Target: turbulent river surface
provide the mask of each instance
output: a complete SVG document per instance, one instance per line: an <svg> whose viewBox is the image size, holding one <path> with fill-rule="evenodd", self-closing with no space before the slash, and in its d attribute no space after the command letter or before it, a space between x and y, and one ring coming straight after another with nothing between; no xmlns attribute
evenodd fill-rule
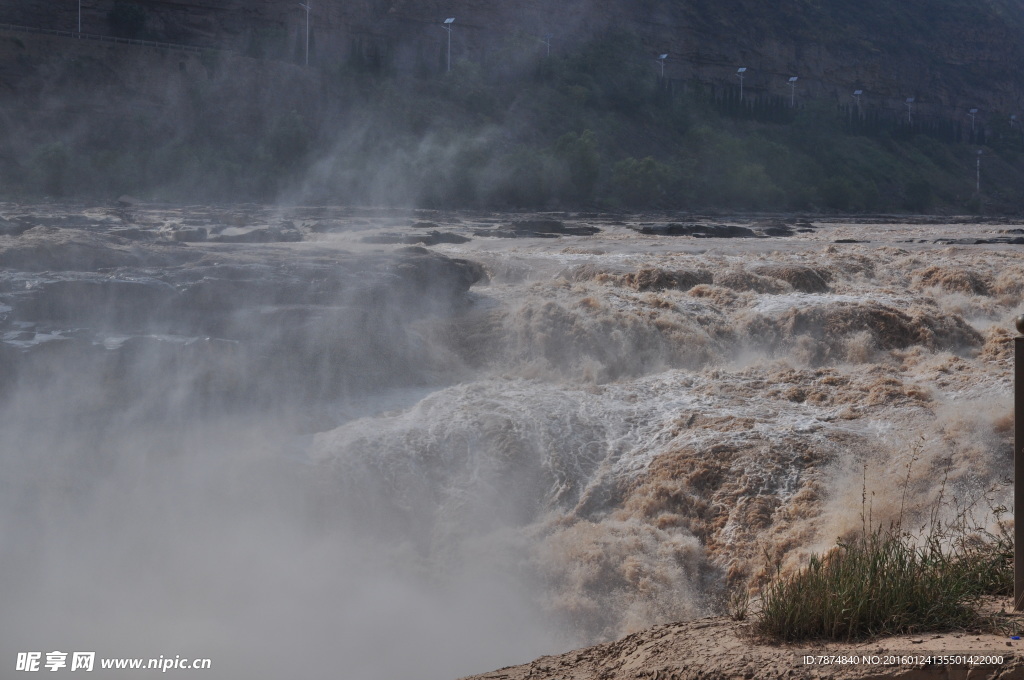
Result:
<svg viewBox="0 0 1024 680"><path fill-rule="evenodd" d="M792 567L849 531L904 515L915 522L974 503L981 524L1010 499L1003 481L1011 469L1012 318L1024 311L1024 229L1009 220L774 218L655 215L455 213L298 207L138 205L0 205L0 667L12 671L20 652L96 652L96 660L115 658L211 659L210 678L449 679L616 637L648 626L717 612L728 589L755 587L770 569Z"/></svg>

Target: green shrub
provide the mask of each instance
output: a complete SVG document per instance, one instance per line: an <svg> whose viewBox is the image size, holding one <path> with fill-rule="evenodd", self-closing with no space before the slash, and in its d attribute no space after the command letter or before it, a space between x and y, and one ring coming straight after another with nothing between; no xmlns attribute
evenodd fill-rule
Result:
<svg viewBox="0 0 1024 680"><path fill-rule="evenodd" d="M675 176L670 167L649 156L641 160L633 158L626 158L615 165L613 172L614 195L623 206L646 206L662 204L669 194Z"/></svg>
<svg viewBox="0 0 1024 680"><path fill-rule="evenodd" d="M593 197L594 189L600 173L600 159L597 146L596 137L592 131L585 130L580 134L568 133L559 138L554 145L554 155L566 168L570 184L567 192L572 200L587 201Z"/></svg>
<svg viewBox="0 0 1024 680"><path fill-rule="evenodd" d="M933 513L930 532L919 540L896 523L887 528L866 526L853 540L842 541L824 556L812 556L807 566L789 577L778 576L763 590L757 626L762 633L784 641L816 639L851 640L869 637L977 627L984 622L976 607L981 596L1013 594L1012 542L1007 532L995 535L968 522L969 512L963 508L951 524L940 524ZM996 508L994 514L998 523L1002 508Z"/></svg>
<svg viewBox="0 0 1024 680"><path fill-rule="evenodd" d="M897 634L949 627L965 627L976 623L977 616L969 604L976 594L972 584L957 577L955 570L946 569L947 561L929 549L918 549L896 528L876 529L848 543L842 543L823 557L813 556L806 568L791 577L777 580L763 591L759 625L762 632L787 641L819 638L849 640L878 635Z"/></svg>
<svg viewBox="0 0 1024 680"><path fill-rule="evenodd" d="M578 92L584 95L588 103L600 105L629 116L637 115L642 109L641 104L649 100L655 91L657 80L653 59L645 60L637 57L647 52L637 35L621 31L612 31L585 43L572 54L564 65L561 79L566 89L581 88Z"/></svg>

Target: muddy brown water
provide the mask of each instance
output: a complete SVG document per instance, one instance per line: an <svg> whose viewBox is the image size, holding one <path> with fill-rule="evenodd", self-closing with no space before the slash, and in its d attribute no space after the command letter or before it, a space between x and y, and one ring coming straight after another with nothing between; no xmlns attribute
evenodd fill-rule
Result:
<svg viewBox="0 0 1024 680"><path fill-rule="evenodd" d="M840 219L542 214L519 215L250 206L0 206L0 325L3 569L4 590L18 592L4 611L3 663L21 650L91 646L107 656L208 655L221 667L210 677L276 677L296 658L309 673L337 672L339 661L315 653L338 639L351 677L455 677L717 611L725 587L756 587L769 567L791 568L864 522L924 521L937 502L943 519L971 503L980 526L998 529L990 509L1009 504L1012 319L1023 311L1024 262L1011 220Z"/></svg>

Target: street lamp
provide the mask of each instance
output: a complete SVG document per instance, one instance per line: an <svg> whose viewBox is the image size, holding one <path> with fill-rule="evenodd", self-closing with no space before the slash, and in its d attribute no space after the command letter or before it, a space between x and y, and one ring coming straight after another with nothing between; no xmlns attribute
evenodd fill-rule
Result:
<svg viewBox="0 0 1024 680"><path fill-rule="evenodd" d="M736 75L739 79L740 83L740 100L742 103L743 97L743 93L744 75L747 69L746 67L742 67L737 69Z"/></svg>
<svg viewBox="0 0 1024 680"><path fill-rule="evenodd" d="M977 149L976 174L976 193L980 194L980 160L983 152L980 148L978 151Z"/></svg>
<svg viewBox="0 0 1024 680"><path fill-rule="evenodd" d="M661 78L664 79L664 67L665 61L669 55L665 53L658 56L657 59L659 61L661 70Z"/></svg>
<svg viewBox="0 0 1024 680"><path fill-rule="evenodd" d="M853 96L856 102L857 109L858 113L858 118L861 114L861 97L864 91L859 89L853 92Z"/></svg>
<svg viewBox="0 0 1024 680"><path fill-rule="evenodd" d="M908 109L908 124L912 124L912 110L915 99L914 97L910 97L905 100L905 104Z"/></svg>
<svg viewBox="0 0 1024 680"><path fill-rule="evenodd" d="M791 89L791 108L795 106L795 87L798 77L793 76L788 79L788 84Z"/></svg>
<svg viewBox="0 0 1024 680"><path fill-rule="evenodd" d="M447 63L447 72L450 72L451 62L451 39L452 25L455 20L454 16L444 20L443 27L448 33Z"/></svg>
<svg viewBox="0 0 1024 680"><path fill-rule="evenodd" d="M550 57L551 38L553 37L553 34L549 33L538 39L546 45L546 56Z"/></svg>
<svg viewBox="0 0 1024 680"><path fill-rule="evenodd" d="M311 4L297 3L304 9L306 13L305 50L305 64L308 68L309 62L309 17L311 9Z"/></svg>
<svg viewBox="0 0 1024 680"><path fill-rule="evenodd" d="M972 121L972 136L975 131L975 119L978 112L978 108L971 108L968 113Z"/></svg>

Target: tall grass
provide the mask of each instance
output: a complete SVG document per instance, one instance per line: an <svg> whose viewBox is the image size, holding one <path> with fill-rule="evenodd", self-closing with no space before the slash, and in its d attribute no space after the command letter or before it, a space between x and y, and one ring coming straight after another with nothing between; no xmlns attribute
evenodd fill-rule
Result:
<svg viewBox="0 0 1024 680"><path fill-rule="evenodd" d="M842 542L823 556L812 556L806 567L787 577L776 568L776 577L763 589L756 627L762 634L784 641L815 639L849 640L926 631L976 628L988 622L977 610L982 596L1013 594L1012 541L999 518L1005 509L988 505L999 527L995 535L971 520L974 505L958 507L954 520L943 524L937 517L942 500L941 492L925 533L917 535L902 528L903 515L887 527L873 526L866 517L856 537Z"/></svg>

